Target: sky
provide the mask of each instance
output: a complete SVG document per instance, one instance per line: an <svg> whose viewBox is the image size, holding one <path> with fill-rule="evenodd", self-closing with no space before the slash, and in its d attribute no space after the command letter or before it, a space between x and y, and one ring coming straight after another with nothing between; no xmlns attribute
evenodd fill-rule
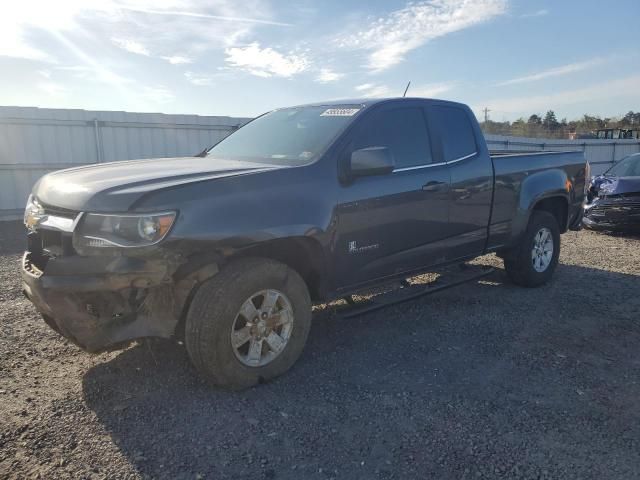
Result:
<svg viewBox="0 0 640 480"><path fill-rule="evenodd" d="M408 95L455 100L469 104L480 119L488 107L491 120L502 121L554 109L558 118L576 119L586 113L603 117L620 116L631 110L640 111L640 56L637 37L640 14L640 0L605 2L598 0L432 0L426 1L336 0L5 0L0 7L0 105L212 115L254 116L274 108L334 99L400 96L411 80Z"/></svg>

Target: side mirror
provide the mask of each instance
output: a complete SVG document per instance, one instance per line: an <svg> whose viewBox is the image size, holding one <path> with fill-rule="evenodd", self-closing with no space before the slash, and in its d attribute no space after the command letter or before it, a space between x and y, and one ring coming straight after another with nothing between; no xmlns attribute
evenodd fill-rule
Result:
<svg viewBox="0 0 640 480"><path fill-rule="evenodd" d="M350 172L353 177L380 175L391 173L395 167L395 162L391 151L386 147L368 147L352 152L350 160Z"/></svg>

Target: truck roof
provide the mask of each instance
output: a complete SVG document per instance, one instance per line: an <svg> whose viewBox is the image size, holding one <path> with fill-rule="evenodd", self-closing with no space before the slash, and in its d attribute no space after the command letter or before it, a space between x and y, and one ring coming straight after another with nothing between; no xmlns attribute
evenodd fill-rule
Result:
<svg viewBox="0 0 640 480"><path fill-rule="evenodd" d="M345 99L341 99L316 102L305 104L297 105L290 107L284 107L287 108L307 107L318 106L349 105L360 105L364 107L369 107L379 103L394 102L401 102L415 100L424 100L432 102L439 102L453 104L466 107L464 104L446 100L427 98L417 97L386 97L384 98L367 98Z"/></svg>

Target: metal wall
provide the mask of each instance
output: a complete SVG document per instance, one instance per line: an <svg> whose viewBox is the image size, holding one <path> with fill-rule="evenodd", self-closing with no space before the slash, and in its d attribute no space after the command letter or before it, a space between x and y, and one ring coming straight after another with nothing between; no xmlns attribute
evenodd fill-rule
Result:
<svg viewBox="0 0 640 480"><path fill-rule="evenodd" d="M602 173L616 161L630 154L640 152L640 142L636 140L600 140L596 139L582 140L542 139L493 135L485 135L489 150L519 150L542 151L546 150L561 151L583 151L591 166L593 176Z"/></svg>
<svg viewBox="0 0 640 480"><path fill-rule="evenodd" d="M140 113L31 108L27 107L0 107L0 220L18 218L22 215L26 199L34 183L44 174L53 170L87 164L129 159L194 155L223 138L249 119L218 116L175 115Z"/></svg>
<svg viewBox="0 0 640 480"><path fill-rule="evenodd" d="M28 195L34 183L47 172L58 169L87 164L129 159L193 155L223 138L249 119L218 116L208 116L51 109L24 107L0 107L0 220L20 218ZM486 135L490 150L582 150L591 164L594 175L602 172L617 160L631 153L640 152L640 143L636 140L575 140L539 139Z"/></svg>

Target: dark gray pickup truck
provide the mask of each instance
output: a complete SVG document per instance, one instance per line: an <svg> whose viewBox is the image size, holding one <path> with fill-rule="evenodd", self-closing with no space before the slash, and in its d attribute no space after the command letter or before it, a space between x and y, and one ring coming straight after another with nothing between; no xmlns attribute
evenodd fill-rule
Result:
<svg viewBox="0 0 640 480"><path fill-rule="evenodd" d="M89 352L115 348L139 337L183 337L192 362L203 375L216 384L238 389L275 377L289 369L301 354L310 328L312 303L325 302L492 252L502 257L510 280L524 286L537 286L549 280L558 262L561 233L580 227L588 166L581 152L559 152L491 155L471 110L460 103L414 98L333 102L279 109L258 117L198 157L128 161L86 166L47 174L34 187L24 215L29 238L22 268L24 290L51 327Z"/></svg>

